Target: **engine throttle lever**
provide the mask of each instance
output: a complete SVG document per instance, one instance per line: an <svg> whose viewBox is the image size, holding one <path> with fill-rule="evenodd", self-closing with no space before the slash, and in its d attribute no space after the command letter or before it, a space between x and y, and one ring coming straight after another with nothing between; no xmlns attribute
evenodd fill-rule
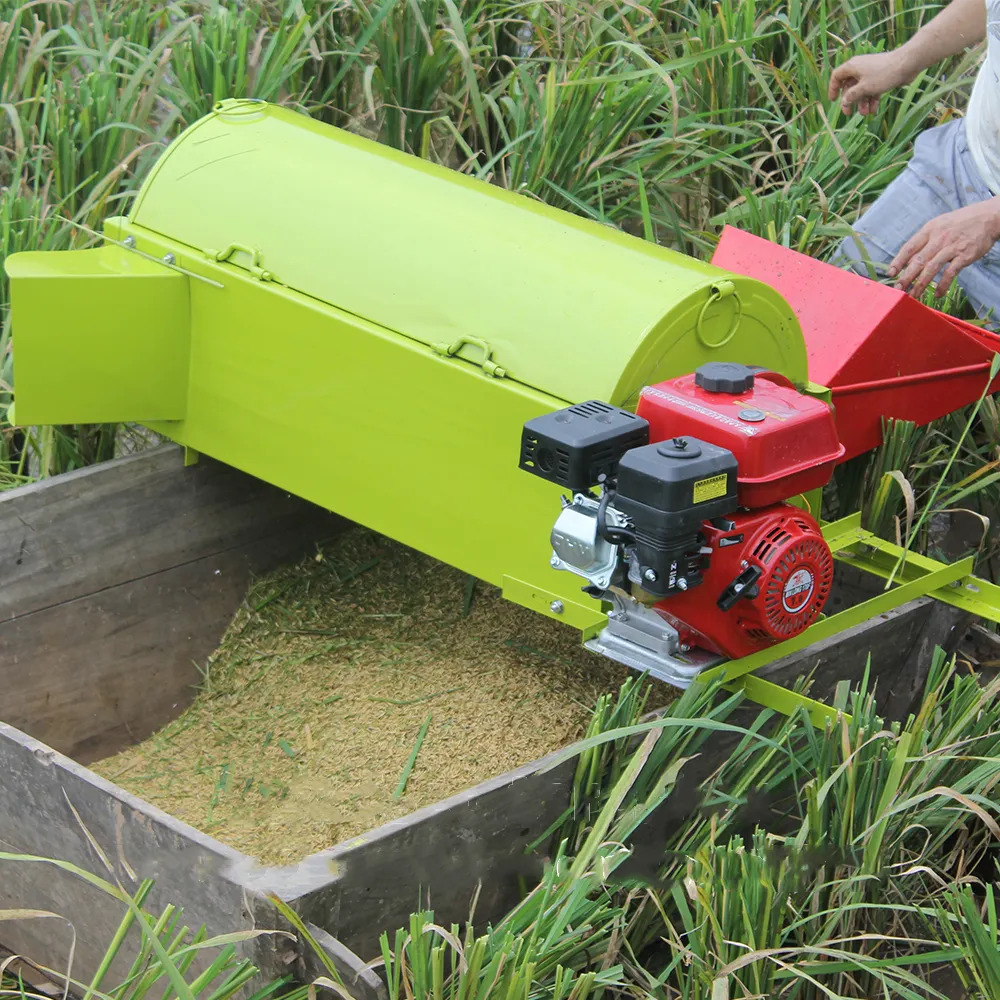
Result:
<svg viewBox="0 0 1000 1000"><path fill-rule="evenodd" d="M751 565L742 571L723 591L717 601L718 608L723 611L728 611L742 598L752 599L758 595L759 591L756 585L762 574L761 568Z"/></svg>

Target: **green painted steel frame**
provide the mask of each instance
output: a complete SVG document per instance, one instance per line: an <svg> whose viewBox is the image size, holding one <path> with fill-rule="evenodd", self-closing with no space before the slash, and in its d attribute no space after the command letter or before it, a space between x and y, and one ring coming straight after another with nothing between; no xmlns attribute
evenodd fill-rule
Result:
<svg viewBox="0 0 1000 1000"><path fill-rule="evenodd" d="M993 622L1000 623L1000 587L972 575L973 559L969 557L948 565L917 554L906 552L899 546L882 539L861 527L861 514L857 513L823 526L824 536L836 559L887 581L887 590L835 615L823 618L794 638L743 658L726 662L700 675L699 683L709 683L720 677L728 690L741 691L754 702L784 714L804 709L815 724L822 726L840 716L848 718L840 707L828 705L755 676L753 672L782 658L921 597L930 597Z"/></svg>

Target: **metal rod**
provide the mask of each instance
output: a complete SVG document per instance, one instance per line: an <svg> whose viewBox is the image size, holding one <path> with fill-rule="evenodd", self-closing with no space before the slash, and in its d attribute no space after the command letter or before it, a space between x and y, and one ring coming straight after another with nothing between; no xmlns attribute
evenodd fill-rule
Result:
<svg viewBox="0 0 1000 1000"><path fill-rule="evenodd" d="M66 219L67 223L89 234L153 262L220 289L225 288L223 284L184 268L175 263L171 263L139 250L135 247L124 242L116 240L105 233L96 231L81 223Z"/></svg>
<svg viewBox="0 0 1000 1000"><path fill-rule="evenodd" d="M831 387L831 391L834 396L838 396L854 394L918 383L929 382L956 376L976 374L989 371L991 362L981 362L975 364L887 378Z"/></svg>
<svg viewBox="0 0 1000 1000"><path fill-rule="evenodd" d="M818 701L752 674L749 674L723 686L729 691L742 693L751 700L760 705L789 716L799 708L804 708L815 725L819 728L825 728L827 723L835 723L838 717L850 724L851 716L831 705Z"/></svg>

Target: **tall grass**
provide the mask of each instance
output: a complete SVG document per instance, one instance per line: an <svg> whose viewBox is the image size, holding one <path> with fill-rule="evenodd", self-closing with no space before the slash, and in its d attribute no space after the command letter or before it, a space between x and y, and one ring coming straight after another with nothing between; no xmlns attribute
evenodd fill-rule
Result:
<svg viewBox="0 0 1000 1000"><path fill-rule="evenodd" d="M154 883L144 879L134 894L87 871L60 860L0 852L0 872L14 865L59 869L120 903L123 918L90 979L80 979L71 945L65 965L55 968L37 964L31 956L22 956L47 983L60 988L63 996L83 997L87 1000L144 1000L151 997L174 997L180 1000L305 1000L316 992L288 976L261 983L258 968L237 953L239 945L276 932L265 930L233 931L212 937L204 926L194 929L183 922L183 911L171 904L156 914L145 907ZM34 1000L52 1000L52 995L26 984L24 978L9 973L10 961L0 963L0 996ZM59 914L35 909L0 910L0 919L20 921L62 919ZM130 937L139 944L122 979L111 973L120 961ZM75 941L76 928L70 927Z"/></svg>

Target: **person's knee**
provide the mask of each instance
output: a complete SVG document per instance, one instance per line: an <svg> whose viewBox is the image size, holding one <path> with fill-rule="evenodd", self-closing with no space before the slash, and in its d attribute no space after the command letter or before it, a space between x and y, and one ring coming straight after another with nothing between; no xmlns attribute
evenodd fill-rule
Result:
<svg viewBox="0 0 1000 1000"><path fill-rule="evenodd" d="M875 280L888 262L881 250L855 230L843 239L831 256L829 262L843 269L849 269Z"/></svg>

